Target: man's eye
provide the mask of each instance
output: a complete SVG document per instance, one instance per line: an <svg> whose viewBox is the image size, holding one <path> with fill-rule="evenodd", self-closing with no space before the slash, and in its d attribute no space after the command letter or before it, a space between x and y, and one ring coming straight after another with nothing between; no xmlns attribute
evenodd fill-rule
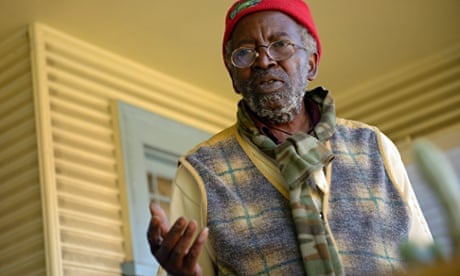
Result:
<svg viewBox="0 0 460 276"><path fill-rule="evenodd" d="M272 47L277 48L283 48L287 46L288 44L289 46L289 42L285 40L281 40L279 41L273 42Z"/></svg>
<svg viewBox="0 0 460 276"><path fill-rule="evenodd" d="M237 52L237 56L245 56L249 54L251 54L252 50L253 49L245 48L240 48Z"/></svg>

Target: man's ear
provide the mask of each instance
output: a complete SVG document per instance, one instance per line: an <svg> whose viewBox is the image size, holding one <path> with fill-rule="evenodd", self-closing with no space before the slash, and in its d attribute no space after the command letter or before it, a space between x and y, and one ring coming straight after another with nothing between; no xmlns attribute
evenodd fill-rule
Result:
<svg viewBox="0 0 460 276"><path fill-rule="evenodd" d="M232 85L235 93L237 94L241 94L241 92L237 90L235 83L232 78Z"/></svg>
<svg viewBox="0 0 460 276"><path fill-rule="evenodd" d="M231 79L233 88L235 93L237 94L241 94L240 90L239 92L238 90L235 83L235 79L233 78L233 74L236 73L232 70L236 70L235 69L227 65L227 63L225 64L228 72Z"/></svg>
<svg viewBox="0 0 460 276"><path fill-rule="evenodd" d="M316 53L314 53L310 55L309 60L309 64L310 68L308 74L308 80L310 81L314 80L317 76L318 70L318 54Z"/></svg>

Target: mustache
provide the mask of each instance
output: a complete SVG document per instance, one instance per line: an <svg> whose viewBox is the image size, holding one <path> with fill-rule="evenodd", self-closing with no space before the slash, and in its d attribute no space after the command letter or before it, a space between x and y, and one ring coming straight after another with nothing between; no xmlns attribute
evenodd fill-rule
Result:
<svg viewBox="0 0 460 276"><path fill-rule="evenodd" d="M262 70L258 70L254 72L248 80L247 84L251 87L253 88L259 83L260 79L272 78L273 79L279 80L284 82L288 82L289 80L288 74L281 69L271 68L270 69Z"/></svg>

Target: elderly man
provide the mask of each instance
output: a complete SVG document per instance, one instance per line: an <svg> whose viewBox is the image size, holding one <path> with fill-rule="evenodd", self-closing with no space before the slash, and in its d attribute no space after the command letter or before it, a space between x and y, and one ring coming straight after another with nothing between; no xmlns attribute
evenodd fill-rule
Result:
<svg viewBox="0 0 460 276"><path fill-rule="evenodd" d="M302 0L247 0L236 2L227 13L223 47L224 60L236 92L243 96L239 103L236 124L199 145L179 161L171 210L175 222L171 228L163 211L157 205L151 205L152 217L148 234L148 238L152 253L164 269L172 275L255 274L298 275L374 275L398 272L403 266L398 247L404 241L430 242L431 236L416 200L397 150L390 140L376 128L362 123L336 118L333 100L328 92L320 87L306 92L307 83L316 77L321 53L321 44L308 7Z"/></svg>

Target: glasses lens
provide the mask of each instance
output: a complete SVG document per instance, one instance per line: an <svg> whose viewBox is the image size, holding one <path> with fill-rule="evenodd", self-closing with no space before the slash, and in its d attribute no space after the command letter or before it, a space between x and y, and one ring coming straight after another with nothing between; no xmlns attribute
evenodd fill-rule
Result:
<svg viewBox="0 0 460 276"><path fill-rule="evenodd" d="M284 60L290 58L293 54L295 51L293 44L286 40L279 40L281 41L276 41L270 44L268 48L268 52L272 58L273 60L278 61Z"/></svg>
<svg viewBox="0 0 460 276"><path fill-rule="evenodd" d="M235 50L232 54L232 61L235 66L240 68L244 68L247 67L252 64L255 59L256 55L256 54L254 50L249 48L240 48Z"/></svg>

